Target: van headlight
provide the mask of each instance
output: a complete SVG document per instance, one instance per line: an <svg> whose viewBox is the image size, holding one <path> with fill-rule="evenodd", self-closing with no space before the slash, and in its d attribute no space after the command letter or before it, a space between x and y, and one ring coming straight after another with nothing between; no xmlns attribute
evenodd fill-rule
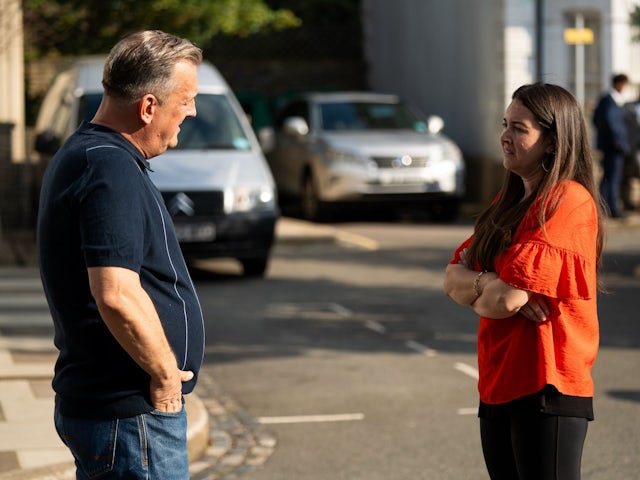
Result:
<svg viewBox="0 0 640 480"><path fill-rule="evenodd" d="M238 186L231 188L225 189L224 208L226 213L239 212L245 212L257 210L265 210L275 208L275 195L273 187L266 186Z"/></svg>

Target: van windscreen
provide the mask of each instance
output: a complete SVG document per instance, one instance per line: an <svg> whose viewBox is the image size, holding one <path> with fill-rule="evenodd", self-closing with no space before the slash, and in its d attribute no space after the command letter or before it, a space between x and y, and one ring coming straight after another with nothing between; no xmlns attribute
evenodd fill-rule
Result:
<svg viewBox="0 0 640 480"><path fill-rule="evenodd" d="M181 130L178 139L177 149L218 149L247 150L251 148L250 142L245 134L238 118L228 99L225 95L211 94L198 94L196 98L196 105L197 113L196 117L185 119L181 126Z"/></svg>

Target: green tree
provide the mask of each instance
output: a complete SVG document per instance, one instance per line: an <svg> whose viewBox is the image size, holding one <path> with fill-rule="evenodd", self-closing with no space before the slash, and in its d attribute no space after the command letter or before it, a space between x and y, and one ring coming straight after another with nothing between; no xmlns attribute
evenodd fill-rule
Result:
<svg viewBox="0 0 640 480"><path fill-rule="evenodd" d="M25 52L28 60L52 54L67 55L80 55L107 52L115 42L128 33L144 29L160 29L189 39L205 49L213 35L219 34L244 36L296 27L302 22L289 8L272 9L262 0L23 0L23 7L25 38Z"/></svg>

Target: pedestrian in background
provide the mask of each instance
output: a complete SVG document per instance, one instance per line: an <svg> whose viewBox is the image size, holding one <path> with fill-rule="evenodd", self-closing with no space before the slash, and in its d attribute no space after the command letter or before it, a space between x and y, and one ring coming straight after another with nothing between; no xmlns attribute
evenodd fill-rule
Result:
<svg viewBox="0 0 640 480"><path fill-rule="evenodd" d="M624 158L623 174L622 178L620 194L624 210L628 211L632 211L636 210L637 206L633 197L633 185L634 179L640 178L640 101L630 102L624 105L623 110L627 130L629 145L629 152Z"/></svg>
<svg viewBox="0 0 640 480"><path fill-rule="evenodd" d="M104 97L92 122L84 122L53 157L43 178L38 225L38 249L42 279L55 327L54 345L60 350L52 386L56 392L55 423L59 435L75 457L78 479L111 478L186 480L189 475L183 395L193 390L203 357L204 329L200 306L162 197L149 178L149 159L175 146L183 119L196 116L197 67L202 61L201 51L190 42L159 31L133 33L114 46L105 62L103 77Z"/></svg>
<svg viewBox="0 0 640 480"><path fill-rule="evenodd" d="M473 235L459 246L445 272L444 292L460 305L469 306L479 315L478 350L481 440L487 468L492 480L576 480L580 478L581 457L589 420L593 419L592 399L594 391L591 369L598 351L597 274L603 243L603 219L585 120L576 99L562 87L548 84L524 85L516 90L506 111L500 138L506 175L499 195L477 218Z"/></svg>
<svg viewBox="0 0 640 480"><path fill-rule="evenodd" d="M628 134L623 111L624 100L623 91L628 84L628 77L623 74L613 75L611 90L600 98L594 112L593 122L597 130L597 139L596 146L602 153L602 163L603 173L600 185L600 193L608 208L609 215L614 218L621 217L619 204L623 173L625 156L630 154L630 148L628 138Z"/></svg>

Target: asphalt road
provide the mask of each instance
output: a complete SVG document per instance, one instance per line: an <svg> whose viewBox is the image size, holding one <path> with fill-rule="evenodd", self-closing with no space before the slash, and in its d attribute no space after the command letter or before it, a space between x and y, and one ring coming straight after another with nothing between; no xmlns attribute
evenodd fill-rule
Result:
<svg viewBox="0 0 640 480"><path fill-rule="evenodd" d="M481 455L476 415L475 342L476 318L470 310L460 308L441 293L442 271L454 247L470 233L470 226L358 222L337 225L343 233L338 243L278 245L266 279L242 279L235 264L217 261L205 263L195 277L207 324L207 348L203 376L212 379L277 438L277 446L265 464L242 477L255 480L487 479ZM583 480L637 479L640 468L640 329L637 310L640 281L640 229L611 227L608 237L604 279L609 293L600 297L601 351L594 373L596 381L596 421L590 425L583 461Z"/></svg>

